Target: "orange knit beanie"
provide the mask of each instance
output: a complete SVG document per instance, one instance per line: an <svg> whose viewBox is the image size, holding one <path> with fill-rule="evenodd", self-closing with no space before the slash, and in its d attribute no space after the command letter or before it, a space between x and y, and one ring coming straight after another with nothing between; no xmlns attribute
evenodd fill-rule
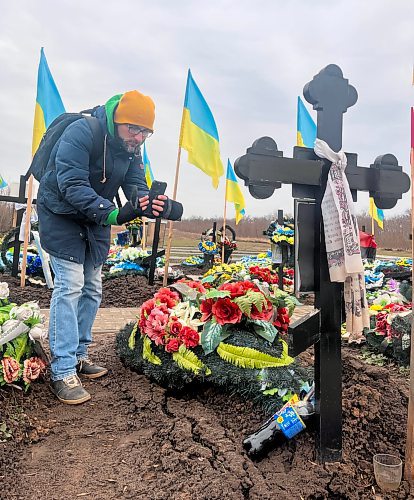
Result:
<svg viewBox="0 0 414 500"><path fill-rule="evenodd" d="M131 124L147 128L152 131L154 130L153 126L155 117L155 105L152 99L136 90L132 90L123 94L115 111L114 116L114 122L118 124Z"/></svg>

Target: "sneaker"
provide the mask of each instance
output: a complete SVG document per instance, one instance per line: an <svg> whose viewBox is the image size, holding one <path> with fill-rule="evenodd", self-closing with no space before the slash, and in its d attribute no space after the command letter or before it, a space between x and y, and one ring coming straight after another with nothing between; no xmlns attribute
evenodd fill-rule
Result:
<svg viewBox="0 0 414 500"><path fill-rule="evenodd" d="M103 376L109 372L106 368L94 364L91 360L87 359L81 359L78 363L76 368L78 373L84 377L91 379L99 378Z"/></svg>
<svg viewBox="0 0 414 500"><path fill-rule="evenodd" d="M60 380L52 381L50 386L53 393L60 401L66 404L70 404L74 405L83 403L91 399L91 395L83 388L80 380L77 375L72 375Z"/></svg>

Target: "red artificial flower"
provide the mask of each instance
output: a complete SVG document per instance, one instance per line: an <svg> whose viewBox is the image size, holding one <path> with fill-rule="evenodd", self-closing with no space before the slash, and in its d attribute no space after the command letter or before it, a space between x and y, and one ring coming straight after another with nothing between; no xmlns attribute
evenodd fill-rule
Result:
<svg viewBox="0 0 414 500"><path fill-rule="evenodd" d="M249 289L257 291L258 289L256 285L250 281L240 281L236 282L230 283L225 283L220 286L218 290L230 291L230 298L234 299L234 298L245 295L245 294Z"/></svg>
<svg viewBox="0 0 414 500"><path fill-rule="evenodd" d="M169 326L170 330L170 334L174 336L178 336L180 333L183 327L183 326L179 321L175 320L171 322Z"/></svg>
<svg viewBox="0 0 414 500"><path fill-rule="evenodd" d="M235 324L241 321L242 316L242 312L238 306L227 297L225 298L220 298L213 304L212 308L212 312L218 324L222 325L227 324Z"/></svg>
<svg viewBox="0 0 414 500"><path fill-rule="evenodd" d="M290 322L290 320L287 309L282 307L277 309L277 317L273 324L278 330L281 334L283 334L287 333Z"/></svg>
<svg viewBox="0 0 414 500"><path fill-rule="evenodd" d="M234 298L242 296L245 294L245 290L243 286L243 282L239 281L240 282L226 283L222 284L217 290L228 291L230 292L230 298L234 299Z"/></svg>
<svg viewBox="0 0 414 500"><path fill-rule="evenodd" d="M11 357L5 357L1 360L3 372L3 377L6 383L12 383L18 379L19 375L20 366L18 361Z"/></svg>
<svg viewBox="0 0 414 500"><path fill-rule="evenodd" d="M200 338L199 333L195 330L187 326L184 326L180 334L180 340L182 340L184 344L187 348L195 347L199 344Z"/></svg>
<svg viewBox="0 0 414 500"><path fill-rule="evenodd" d="M205 322L209 320L212 315L212 307L214 303L213 299L206 299L201 301L200 306L200 310L202 314L202 316L201 321Z"/></svg>
<svg viewBox="0 0 414 500"><path fill-rule="evenodd" d="M408 310L407 306L400 304L395 303L391 303L384 306L384 309L388 309L390 313L391 312L402 312ZM408 308L411 309L411 308L412 307Z"/></svg>
<svg viewBox="0 0 414 500"><path fill-rule="evenodd" d="M180 300L180 297L178 293L168 288L162 288L158 290L158 291L154 296L155 301L158 303L165 304L168 308L172 308L176 305L177 305Z"/></svg>
<svg viewBox="0 0 414 500"><path fill-rule="evenodd" d="M176 338L172 338L166 343L165 348L165 350L168 352L175 352L179 350L180 344L179 340Z"/></svg>
<svg viewBox="0 0 414 500"><path fill-rule="evenodd" d="M267 267L251 266L249 269L249 274L254 277L255 277L260 280L266 282L270 284L277 284L279 280L278 279L278 275L273 272L268 268Z"/></svg>
<svg viewBox="0 0 414 500"><path fill-rule="evenodd" d="M203 284L199 281L195 280L191 280L183 278L179 280L178 279L177 283L183 283L190 287L191 288L196 290L201 293L205 293L207 291Z"/></svg>
<svg viewBox="0 0 414 500"><path fill-rule="evenodd" d="M23 377L24 382L28 384L37 379L41 373L45 370L46 366L44 362L40 358L34 357L29 358L24 361Z"/></svg>
<svg viewBox="0 0 414 500"><path fill-rule="evenodd" d="M255 305L252 306L251 315L250 313L250 318L254 320L258 320L271 321L274 312L272 303L268 300L267 301L266 306L262 308L262 311L259 311Z"/></svg>
<svg viewBox="0 0 414 500"><path fill-rule="evenodd" d="M382 312L378 312L377 316L376 317L376 326L375 331L381 335L385 335L386 334L388 330L388 326L387 319L388 313Z"/></svg>
<svg viewBox="0 0 414 500"><path fill-rule="evenodd" d="M242 281L241 283L243 288L245 292L245 294L248 290L259 291L256 284L251 281Z"/></svg>

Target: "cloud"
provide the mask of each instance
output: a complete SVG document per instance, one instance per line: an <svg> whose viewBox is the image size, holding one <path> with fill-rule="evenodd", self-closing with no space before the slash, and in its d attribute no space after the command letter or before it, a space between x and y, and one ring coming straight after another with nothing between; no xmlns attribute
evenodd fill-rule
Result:
<svg viewBox="0 0 414 500"><path fill-rule="evenodd" d="M278 2L267 0L254 3L243 0L212 0L206 6L191 0L146 2L134 0L121 0L114 2L67 0L20 1L3 3L0 24L0 61L2 72L0 99L3 121L0 137L2 156L0 171L8 180L18 180L18 176L26 171L30 157L37 69L40 47L44 46L49 64L67 110L76 111L102 103L116 93L136 88L152 96L156 103L156 132L148 143L148 149L155 176L168 182L172 189L178 146L178 139L187 70L189 66L212 110L219 131L223 163L228 157L232 160L243 154L256 138L266 135L273 137L285 156L291 156L296 137L296 97L302 94L303 87L322 67L336 62L359 92L359 101L344 116L344 149L359 154L359 165L368 166L380 153L393 152L407 171L409 156L409 108L413 103L411 76L413 57L412 21L414 13L414 3L405 1L369 0L330 1L326 0ZM185 215L221 215L223 208L223 182L217 192L212 189L209 178L187 162L183 151L178 195L185 205ZM245 189L248 215L263 215L292 207L290 187L286 185L268 200L254 200ZM405 195L394 211L403 211L409 207L409 196ZM358 208L367 208L369 195L361 193Z"/></svg>

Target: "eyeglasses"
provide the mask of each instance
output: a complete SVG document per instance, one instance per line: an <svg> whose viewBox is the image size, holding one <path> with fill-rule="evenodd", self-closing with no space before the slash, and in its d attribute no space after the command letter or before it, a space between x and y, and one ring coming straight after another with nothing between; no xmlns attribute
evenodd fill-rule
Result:
<svg viewBox="0 0 414 500"><path fill-rule="evenodd" d="M136 135L141 134L145 138L149 138L153 133L152 131L146 128L134 125L128 124L126 124L128 129L128 132L132 135Z"/></svg>

